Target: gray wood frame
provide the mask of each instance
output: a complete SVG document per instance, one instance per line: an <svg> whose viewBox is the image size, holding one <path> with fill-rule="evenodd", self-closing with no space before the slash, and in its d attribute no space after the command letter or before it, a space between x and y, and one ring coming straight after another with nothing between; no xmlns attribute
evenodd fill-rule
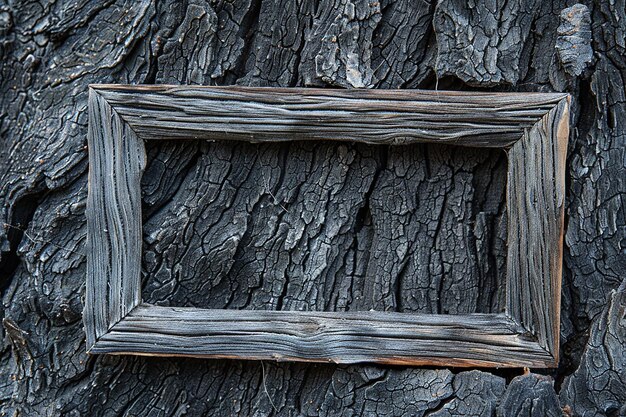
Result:
<svg viewBox="0 0 626 417"><path fill-rule="evenodd" d="M556 93L472 93L405 90L352 90L225 87L91 85L89 97L89 191L87 207L88 239L87 275L84 323L89 354L123 354L332 362L343 363L372 362L409 365L526 367L554 367L558 361L559 324L566 153L569 129L569 95ZM140 286L142 237L140 181L146 162L144 140L174 140L178 139L237 140L256 142L276 142L298 140L339 140L373 144L446 143L462 146L504 148L508 155L507 193L508 241L505 313L499 314L439 315L384 312L321 312L214 310L180 307L161 307L142 303Z"/></svg>

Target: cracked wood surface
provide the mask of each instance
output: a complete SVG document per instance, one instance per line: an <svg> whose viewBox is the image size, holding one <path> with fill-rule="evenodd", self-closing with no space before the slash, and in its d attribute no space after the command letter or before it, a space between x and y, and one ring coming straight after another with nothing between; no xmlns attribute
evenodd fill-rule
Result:
<svg viewBox="0 0 626 417"><path fill-rule="evenodd" d="M557 415L562 407L573 416L620 416L626 403L624 374L623 289L626 181L625 148L626 13L621 2L591 0L575 6L563 0L515 0L470 8L462 1L383 0L375 3L348 0L296 1L269 0L215 1L37 1L0 3L0 218L9 225L0 230L1 275L0 414L37 416L126 415L430 416ZM86 356L82 324L87 166L87 86L91 83L133 83L352 87L359 82L370 88L408 88L464 90L567 92L572 95L572 129L567 160L566 224L561 317L561 364L544 379L521 370L499 371L283 363ZM282 305L282 309L419 311L426 313L498 312L504 305L502 287L506 267L505 156L499 151L486 152L435 145L410 145L406 148L302 144L181 143L148 145L146 171L142 181L144 217L143 299L155 304L240 309ZM395 278L365 286L365 275L379 275L378 268ZM310 249L317 257L286 256L282 248ZM302 235L289 234L281 224L302 224ZM371 218L387 218L374 230ZM209 273L219 279L202 280ZM355 226L347 218L360 218Z"/></svg>

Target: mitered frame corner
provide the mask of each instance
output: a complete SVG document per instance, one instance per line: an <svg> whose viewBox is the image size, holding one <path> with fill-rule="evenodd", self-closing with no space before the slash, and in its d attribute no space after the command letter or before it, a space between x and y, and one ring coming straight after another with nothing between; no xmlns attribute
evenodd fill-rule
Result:
<svg viewBox="0 0 626 417"><path fill-rule="evenodd" d="M354 363L367 362L412 365L507 367L556 367L558 350L566 155L569 119L567 94L471 93L394 90L350 90L168 86L91 85L89 97L89 191L87 207L88 251L84 322L89 353L124 354ZM315 312L211 310L182 307L158 307L141 302L141 254L142 234L140 181L146 162L144 141L177 139L240 140L258 142L277 142L295 140L340 140L373 144L444 143L462 146L502 148L507 151L508 163L506 200L508 221L506 304L504 313L448 316L374 312Z"/></svg>

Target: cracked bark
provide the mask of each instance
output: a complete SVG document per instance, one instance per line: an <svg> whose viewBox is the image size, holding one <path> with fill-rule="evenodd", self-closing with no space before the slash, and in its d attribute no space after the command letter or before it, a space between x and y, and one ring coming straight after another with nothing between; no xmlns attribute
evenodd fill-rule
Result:
<svg viewBox="0 0 626 417"><path fill-rule="evenodd" d="M2 290L0 361L0 415L258 415L301 416L337 415L476 416L557 415L561 407L574 416L616 416L624 414L624 260L626 175L625 12L621 2L499 1L467 7L464 2L326 0L320 1L93 1L41 1L0 3L0 218L9 225L0 229L0 286ZM573 95L568 177L561 367L519 377L523 371L433 369L177 359L86 356L81 316L84 291L85 202L87 187L86 123L87 84L102 83L165 83L451 89L490 88L501 91L566 91ZM144 298L153 303L237 309L385 310L455 313L502 309L502 278L506 240L503 205L505 157L501 153L419 145L401 148L338 144L293 143L288 145L177 142L150 145L143 182L144 248Z"/></svg>

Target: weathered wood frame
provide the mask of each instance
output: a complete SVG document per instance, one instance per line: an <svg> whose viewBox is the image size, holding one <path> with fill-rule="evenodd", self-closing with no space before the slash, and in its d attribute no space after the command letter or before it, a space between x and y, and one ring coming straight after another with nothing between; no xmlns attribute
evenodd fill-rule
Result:
<svg viewBox="0 0 626 417"><path fill-rule="evenodd" d="M552 367L558 363L559 323L566 151L569 131L569 97L565 94L521 93L472 93L401 90L353 90L215 87L91 85L89 99L89 193L87 207L88 237L87 275L84 320L88 352L122 354L334 362L341 363L374 362L392 364L453 366ZM445 143L463 146L504 148L508 156L507 193L508 241L505 313L499 314L438 315L385 312L320 312L215 310L181 307L160 307L141 302L141 260L142 238L140 181L146 162L144 140L173 140L177 139L240 140L255 142L274 142L298 140L339 140L374 144Z"/></svg>

